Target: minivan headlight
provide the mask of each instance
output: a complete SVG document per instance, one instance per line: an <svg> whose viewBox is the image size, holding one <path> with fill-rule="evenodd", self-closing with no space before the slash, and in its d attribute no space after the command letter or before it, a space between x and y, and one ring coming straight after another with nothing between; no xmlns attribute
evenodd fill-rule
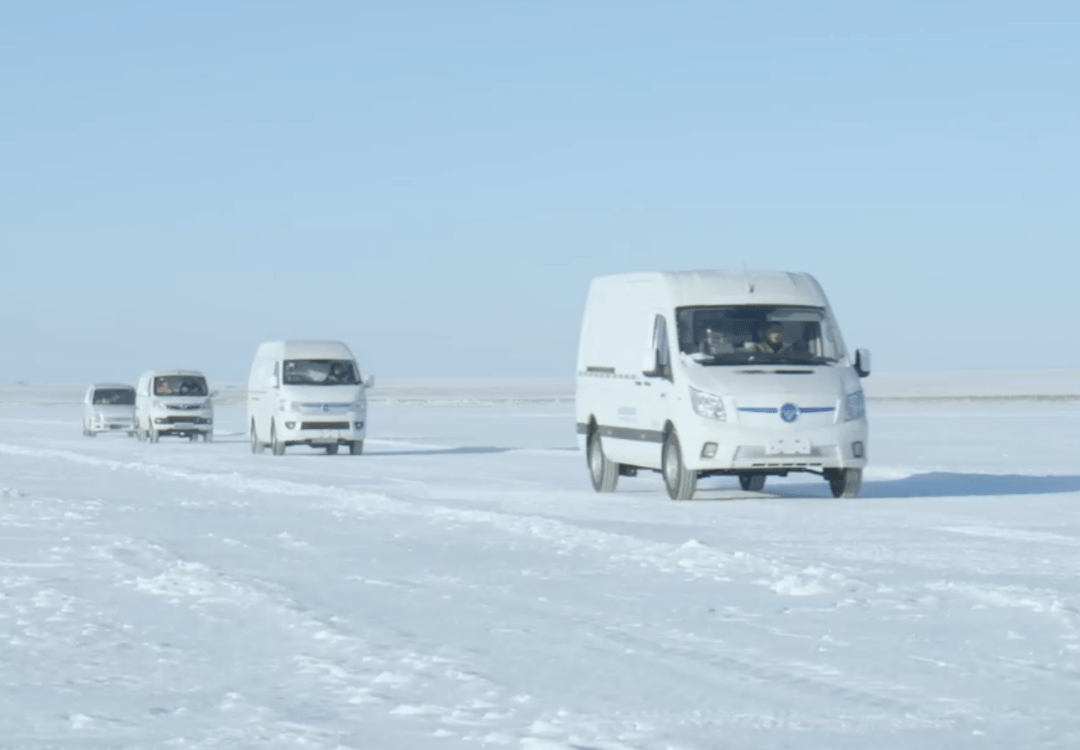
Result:
<svg viewBox="0 0 1080 750"><path fill-rule="evenodd" d="M853 421L865 418L865 400L863 391L860 390L847 394L845 400L844 421Z"/></svg>
<svg viewBox="0 0 1080 750"><path fill-rule="evenodd" d="M721 421L726 421L726 413L720 396L695 389L691 387L689 388L692 407L699 416L714 419Z"/></svg>

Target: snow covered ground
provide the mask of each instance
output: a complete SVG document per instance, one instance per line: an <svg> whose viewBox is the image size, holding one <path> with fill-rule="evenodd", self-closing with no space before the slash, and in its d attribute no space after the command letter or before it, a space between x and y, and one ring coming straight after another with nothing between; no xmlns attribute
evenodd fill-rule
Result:
<svg viewBox="0 0 1080 750"><path fill-rule="evenodd" d="M771 480L763 494L742 493L734 480L704 479L699 502L671 503L657 475L623 479L615 496L593 494L575 439L570 390L560 383L387 383L372 393L371 436L364 456L328 456L298 447L282 458L248 452L240 391L222 390L215 443L144 443L117 436L82 438L77 403L84 387L0 386L0 748L355 748L365 750L492 747L550 750L1077 748L1080 738L1080 378L1064 373L979 378L963 376L870 377L871 462L862 499L834 500L816 476Z"/></svg>

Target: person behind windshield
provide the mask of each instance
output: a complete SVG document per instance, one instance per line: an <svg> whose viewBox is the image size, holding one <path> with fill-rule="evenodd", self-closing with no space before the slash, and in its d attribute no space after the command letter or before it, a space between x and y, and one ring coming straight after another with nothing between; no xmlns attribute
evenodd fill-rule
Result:
<svg viewBox="0 0 1080 750"><path fill-rule="evenodd" d="M340 363L335 363L331 366L330 371L325 380L326 383L335 384L345 384L348 380L348 375L344 366Z"/></svg>
<svg viewBox="0 0 1080 750"><path fill-rule="evenodd" d="M763 331L763 341L759 343L755 347L757 351L765 353L774 354L779 353L784 347L782 325L777 322L773 322L766 325Z"/></svg>
<svg viewBox="0 0 1080 750"><path fill-rule="evenodd" d="M158 382L156 389L156 393L160 395L167 395L171 393L167 379L161 378Z"/></svg>

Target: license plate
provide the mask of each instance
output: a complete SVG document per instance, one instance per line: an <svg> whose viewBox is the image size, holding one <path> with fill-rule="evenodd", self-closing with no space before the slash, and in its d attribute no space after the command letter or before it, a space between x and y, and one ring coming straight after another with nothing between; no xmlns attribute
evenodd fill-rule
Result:
<svg viewBox="0 0 1080 750"><path fill-rule="evenodd" d="M769 455L809 455L811 451L810 441L805 438L785 437L771 440L766 447L766 453Z"/></svg>

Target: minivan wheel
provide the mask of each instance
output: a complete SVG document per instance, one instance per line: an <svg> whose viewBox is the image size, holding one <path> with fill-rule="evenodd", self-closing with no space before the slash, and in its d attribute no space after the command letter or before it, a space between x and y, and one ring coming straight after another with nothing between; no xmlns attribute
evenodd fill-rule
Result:
<svg viewBox="0 0 1080 750"><path fill-rule="evenodd" d="M148 441L152 443L159 443L160 434L154 427L150 427L148 431Z"/></svg>
<svg viewBox="0 0 1080 750"><path fill-rule="evenodd" d="M364 440L357 440L353 441L349 444L350 454L353 455L361 455L363 452L364 444Z"/></svg>
<svg viewBox="0 0 1080 750"><path fill-rule="evenodd" d="M257 455L262 454L266 446L259 441L254 420L251 422L250 435L251 452Z"/></svg>
<svg viewBox="0 0 1080 750"><path fill-rule="evenodd" d="M862 480L862 469L853 468L827 470L825 476L829 483L832 495L836 498L856 498L861 490Z"/></svg>
<svg viewBox="0 0 1080 750"><path fill-rule="evenodd" d="M325 451L327 455L336 455L339 450L339 444L333 444L325 446Z"/></svg>
<svg viewBox="0 0 1080 750"><path fill-rule="evenodd" d="M696 491L697 473L686 469L682 459L681 446L676 432L672 429L665 438L662 456L662 472L669 497L673 500L690 500Z"/></svg>
<svg viewBox="0 0 1080 750"><path fill-rule="evenodd" d="M271 424L271 431L270 438L272 453L273 455L278 456L284 455L286 447L284 442L279 440L276 433L276 425L273 421Z"/></svg>
<svg viewBox="0 0 1080 750"><path fill-rule="evenodd" d="M596 492L607 493L615 491L619 477L618 464L606 458L603 452L601 436L598 431L594 429L589 434L587 446L587 460L593 486Z"/></svg>
<svg viewBox="0 0 1080 750"><path fill-rule="evenodd" d="M741 488L745 491L761 492L764 486L766 479L766 475L762 474L739 474L739 481Z"/></svg>

